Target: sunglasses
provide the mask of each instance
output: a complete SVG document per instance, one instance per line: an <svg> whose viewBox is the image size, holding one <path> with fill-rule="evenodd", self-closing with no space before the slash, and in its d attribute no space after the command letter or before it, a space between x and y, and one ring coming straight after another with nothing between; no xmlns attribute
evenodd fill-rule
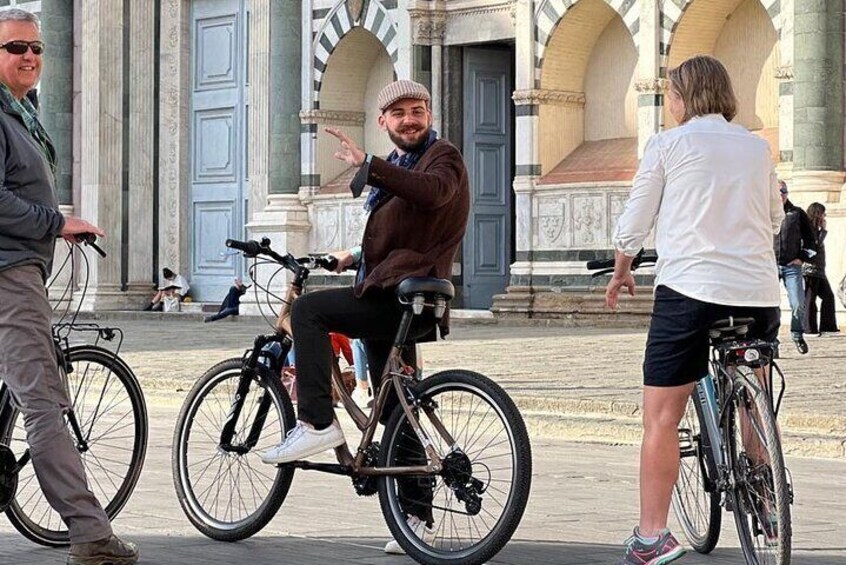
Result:
<svg viewBox="0 0 846 565"><path fill-rule="evenodd" d="M0 45L0 49L4 49L9 53L15 55L24 55L30 48L34 55L40 55L43 53L45 46L42 41L32 41L30 42L22 40L13 40Z"/></svg>

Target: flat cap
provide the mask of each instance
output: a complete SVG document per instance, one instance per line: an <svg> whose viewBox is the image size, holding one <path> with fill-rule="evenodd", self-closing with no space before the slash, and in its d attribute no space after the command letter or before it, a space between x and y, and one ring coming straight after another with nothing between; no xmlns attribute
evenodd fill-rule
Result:
<svg viewBox="0 0 846 565"><path fill-rule="evenodd" d="M384 111L393 104L399 100L408 99L422 100L428 103L431 99L429 92L425 86L414 81L403 79L391 83L384 87L379 93L377 97L378 106L380 111Z"/></svg>

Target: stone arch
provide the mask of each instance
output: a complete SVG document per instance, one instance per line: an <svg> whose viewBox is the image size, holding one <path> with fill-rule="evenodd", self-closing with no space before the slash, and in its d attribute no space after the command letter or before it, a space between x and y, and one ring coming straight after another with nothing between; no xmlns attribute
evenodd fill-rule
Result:
<svg viewBox="0 0 846 565"><path fill-rule="evenodd" d="M541 0L538 4L534 17L535 41L535 61L536 77L539 75L543 62L545 52L550 40L567 11L581 0ZM639 8L636 0L602 0L606 3L620 15L630 32L636 47L638 43L639 19Z"/></svg>
<svg viewBox="0 0 846 565"><path fill-rule="evenodd" d="M780 4L777 0L695 0L686 2L673 27L671 41L666 50L665 68L676 66L689 57L702 53L716 56L724 63L732 78L739 103L738 114L735 121L753 131L757 131L772 144L774 157L778 155L777 144L779 121L779 88L777 73L780 62L780 51L778 26L781 19L778 12ZM665 125L674 124L669 114L665 111Z"/></svg>
<svg viewBox="0 0 846 565"><path fill-rule="evenodd" d="M316 126L316 171L322 181L330 184L349 169L346 164L333 158L334 153L337 149L337 141L322 130L326 126L340 127L369 152L378 155L387 155L390 149L389 139L378 127L377 93L395 78L395 70L390 56L383 44L377 37L363 27L358 26L351 29L338 43L328 60L322 78L324 88L320 108L307 114Z"/></svg>
<svg viewBox="0 0 846 565"><path fill-rule="evenodd" d="M370 0L357 8L351 7L352 2L346 1L341 2L327 15L315 37L313 44L314 61L313 98L313 108L320 108L320 95L328 62L330 57L344 37L357 27L367 30L381 42L390 57L391 63L395 68L398 58L399 45L397 39L397 25L384 6L378 0Z"/></svg>
<svg viewBox="0 0 846 565"><path fill-rule="evenodd" d="M688 10L697 0L663 0L661 7L661 37L662 71L666 70L674 38L683 17ZM767 12L776 31L780 32L782 27L781 6L781 0L757 0ZM736 0L734 5L739 5L741 0Z"/></svg>
<svg viewBox="0 0 846 565"><path fill-rule="evenodd" d="M546 56L537 78L540 164L544 183L558 184L553 177L563 182L575 177L560 173L575 167L571 155L576 159L578 149L601 152L611 144L619 151L636 158L637 138L637 94L634 88L637 68L638 52L628 28L619 13L604 0L582 0L569 9L547 42ZM585 162L576 167L582 176L595 174Z"/></svg>

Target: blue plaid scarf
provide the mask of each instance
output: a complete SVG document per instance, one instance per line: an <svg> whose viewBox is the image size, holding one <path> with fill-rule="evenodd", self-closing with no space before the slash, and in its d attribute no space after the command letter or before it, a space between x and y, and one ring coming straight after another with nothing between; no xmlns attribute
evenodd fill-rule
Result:
<svg viewBox="0 0 846 565"><path fill-rule="evenodd" d="M387 157L387 161L392 164L407 169L412 169L429 148L431 147L438 138L438 134L434 129L430 129L428 137L426 141L418 150L400 155L396 149ZM390 195L387 192L377 187L371 187L364 205L364 209L369 213L385 198Z"/></svg>

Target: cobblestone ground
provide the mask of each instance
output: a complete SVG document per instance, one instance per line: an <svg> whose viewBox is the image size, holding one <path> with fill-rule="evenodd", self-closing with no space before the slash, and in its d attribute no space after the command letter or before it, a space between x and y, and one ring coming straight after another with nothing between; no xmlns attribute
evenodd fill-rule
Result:
<svg viewBox="0 0 846 565"><path fill-rule="evenodd" d="M381 551L388 535L376 498L356 498L347 478L298 471L288 498L276 518L256 537L234 544L217 543L201 536L182 514L172 487L170 456L172 428L178 403L156 402L150 406L152 429L146 467L134 496L115 524L116 532L141 544L144 564L177 565L221 565L234 563L311 565L342 564L376 565L411 564L409 558L388 556ZM533 438L534 471L532 495L524 518L510 545L490 563L502 565L610 565L620 554L620 546L636 519L636 449L632 447L566 442ZM846 508L846 462L806 458L789 458L797 495L794 511L794 563L802 565L846 565L846 546L843 542L843 518ZM0 564L43 565L63 563L64 551L37 547L17 534L5 519L0 519ZM732 517L724 513L721 542L711 556L689 555L680 562L689 565L742 565Z"/></svg>
<svg viewBox="0 0 846 565"><path fill-rule="evenodd" d="M535 469L531 502L512 543L491 563L582 565L613 563L637 516L636 448L624 444L636 437L641 355L645 335L643 331L609 331L559 328L472 326L455 328L449 341L423 346L426 372L454 366L480 371L500 382L518 401L531 424ZM196 321L164 321L154 319L110 322L123 328L126 334L121 353L138 375L145 390L151 417L151 435L146 467L133 498L116 523L117 531L142 544L145 564L287 563L309 565L329 562L365 564L412 563L408 558L386 556L381 549L388 535L376 499L356 499L348 479L299 471L286 504L267 528L250 540L235 544L214 543L200 535L183 516L172 487L170 458L173 424L187 390L204 370L221 359L242 354L262 325L253 318L206 324ZM787 347L781 364L789 377L783 420L799 440L842 446L846 432L846 377L842 368L846 353L846 337L811 340L811 354L803 358ZM843 518L846 513L846 460L788 457L796 488L794 563L812 565L846 565ZM63 562L63 552L40 548L21 538L4 519L0 519L0 564L50 564ZM720 546L711 556L688 555L682 564L742 564L731 517L725 514ZM574 436L595 441L587 444L561 440ZM630 437L617 436L622 428L632 431ZM601 440L611 434L613 442Z"/></svg>
<svg viewBox="0 0 846 565"><path fill-rule="evenodd" d="M448 340L421 346L427 374L446 368L464 368L484 373L498 382L516 399L533 432L540 436L562 439L592 438L636 443L640 436L639 410L642 354L646 337L645 330L614 330L550 327L513 327L498 325L455 326ZM229 319L207 325L199 321L165 321L157 318L112 322L125 330L125 342L120 353L137 373L147 394L170 393L190 388L195 379L217 361L243 354L257 332L269 330L256 318ZM784 334L781 363L788 384L780 416L788 453L846 458L846 337L809 338L811 353L801 357Z"/></svg>

